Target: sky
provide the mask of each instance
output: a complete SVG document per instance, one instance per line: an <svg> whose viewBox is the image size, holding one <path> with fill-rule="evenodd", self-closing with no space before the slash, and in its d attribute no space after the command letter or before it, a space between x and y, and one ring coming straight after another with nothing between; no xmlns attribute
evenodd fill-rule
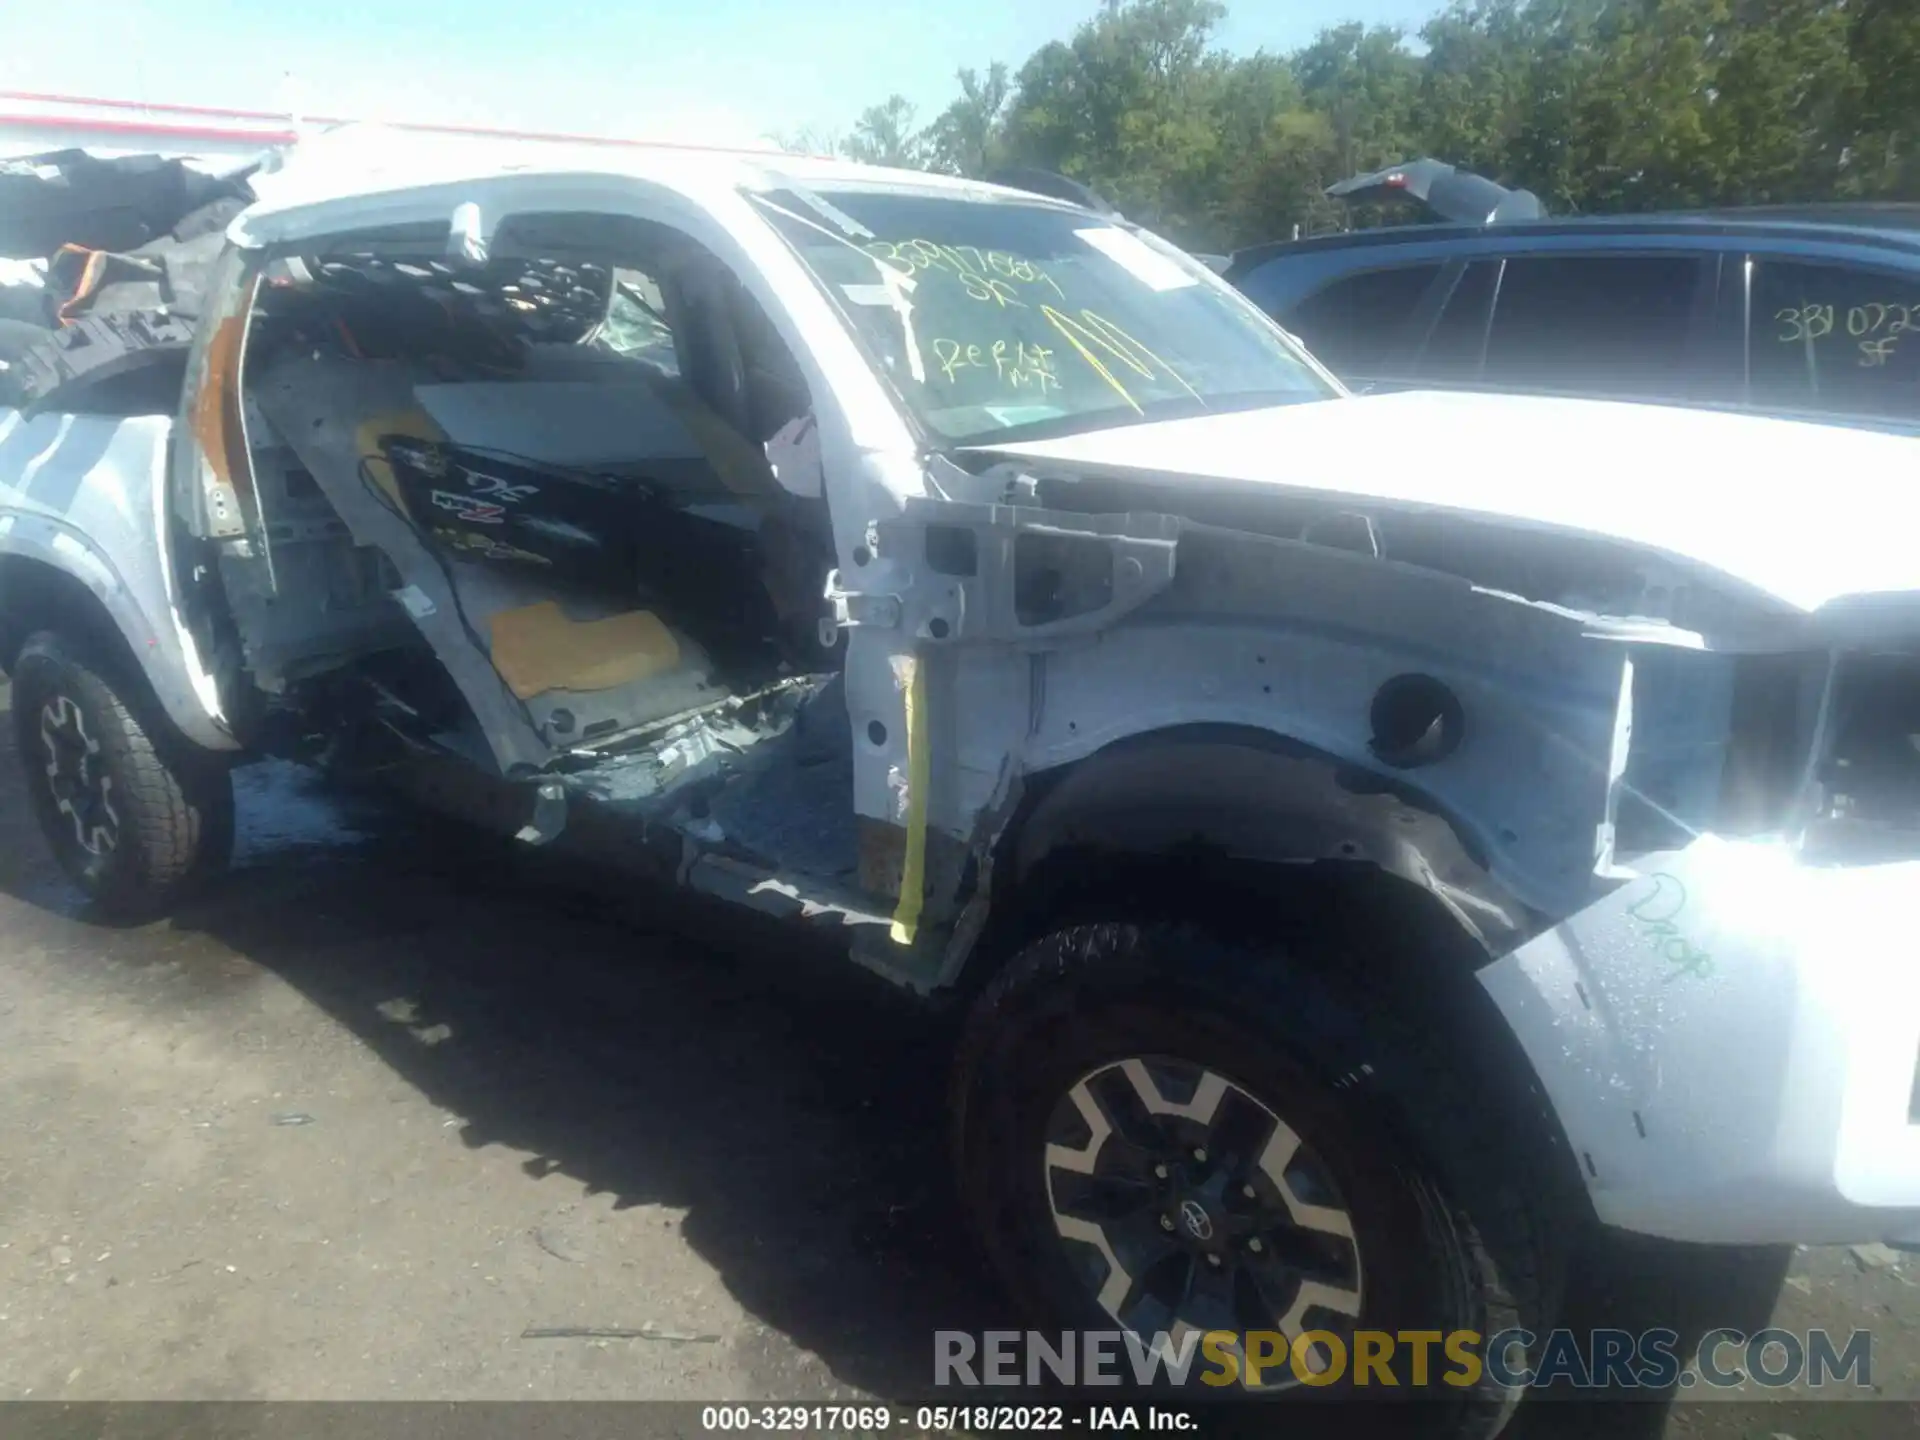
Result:
<svg viewBox="0 0 1920 1440"><path fill-rule="evenodd" d="M1014 68L1043 43L1067 37L1099 8L1094 0L819 0L385 0L73 0L84 19L46 0L0 0L0 89L402 121L422 121L744 144L805 131L844 134L863 108L899 91L929 120L955 95L954 71L1002 60ZM1217 40L1233 52L1296 48L1327 26L1354 19L1418 29L1443 0L1231 0Z"/></svg>

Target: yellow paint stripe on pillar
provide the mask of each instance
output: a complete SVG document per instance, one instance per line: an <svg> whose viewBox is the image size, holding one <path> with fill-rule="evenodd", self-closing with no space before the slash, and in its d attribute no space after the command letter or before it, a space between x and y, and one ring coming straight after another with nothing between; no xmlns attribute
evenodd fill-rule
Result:
<svg viewBox="0 0 1920 1440"><path fill-rule="evenodd" d="M913 944L923 904L930 760L928 750L925 671L917 656L894 657L895 674L904 679L907 757L906 840L899 893L890 933L895 944Z"/></svg>

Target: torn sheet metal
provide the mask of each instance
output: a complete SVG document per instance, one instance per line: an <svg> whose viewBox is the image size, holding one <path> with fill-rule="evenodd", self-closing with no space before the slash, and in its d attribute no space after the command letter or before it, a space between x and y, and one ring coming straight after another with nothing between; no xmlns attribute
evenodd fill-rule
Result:
<svg viewBox="0 0 1920 1440"><path fill-rule="evenodd" d="M153 413L170 413L176 407L187 354L193 342L196 327L190 318L153 312L85 316L57 331L49 331L45 340L23 350L12 363L12 375L25 414L61 408L66 403L79 410L95 408L86 401L74 399L75 393L149 368L155 372Z"/></svg>
<svg viewBox="0 0 1920 1440"><path fill-rule="evenodd" d="M739 766L744 770L769 761L769 744L787 733L799 711L830 682L811 675L784 680L747 695L734 697L632 729L605 750L584 748L568 751L570 762L589 765L565 776L567 783L582 794L613 802L641 802Z"/></svg>
<svg viewBox="0 0 1920 1440"><path fill-rule="evenodd" d="M1109 628L1172 583L1183 520L1160 513L1088 514L1023 507L912 499L905 503L902 517L880 521L874 526L882 557L930 557L922 581L898 600L904 610L896 621L917 636L944 641L1042 641L1089 634ZM1021 576L1045 569L1056 573L1049 598L1036 603L1034 586L1021 584ZM850 615L863 592L847 591Z"/></svg>

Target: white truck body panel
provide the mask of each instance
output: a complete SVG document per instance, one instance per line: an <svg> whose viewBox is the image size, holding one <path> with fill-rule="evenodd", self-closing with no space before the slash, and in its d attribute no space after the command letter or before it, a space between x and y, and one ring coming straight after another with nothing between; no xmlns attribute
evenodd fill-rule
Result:
<svg viewBox="0 0 1920 1440"><path fill-rule="evenodd" d="M468 218L476 245L509 213L594 211L676 225L731 267L797 357L811 391L846 612L844 669L858 815L973 837L1012 777L1062 769L1121 741L1177 726L1228 725L1310 745L1356 771L1392 778L1366 746L1365 698L1407 665L1424 663L1487 709L1456 770L1430 781L1496 880L1546 919L1544 930L1487 964L1479 979L1514 1029L1581 1160L1600 1217L1628 1229L1693 1240L1859 1240L1920 1232L1920 1131L1906 1113L1920 1041L1920 976L1908 938L1920 900L1920 863L1815 867L1781 841L1732 843L1705 836L1682 852L1616 862L1599 839L1624 742L1622 657L1582 614L1495 595L1456 578L1281 540L1260 581L1279 614L1110 624L1152 596L1147 569L1099 622L1023 637L983 584L932 574L920 551L874 539L948 511L1001 509L984 480L940 471L839 315L746 192L782 184L859 184L1005 199L994 187L827 162L648 152L540 160L538 170L465 155L330 163L320 149L260 182L265 199L232 225L239 246L274 247L384 225ZM1412 394L1357 400L1325 402L1099 430L994 450L1035 470L1132 474L1167 486L1166 512L1126 539L1171 574L1182 481L1232 480L1333 499L1384 514L1416 510L1592 538L1690 568L1784 625L1849 596L1920 593L1911 439L1674 409L1537 399ZM58 562L103 597L181 729L209 747L232 745L172 603L161 535L168 422L0 417L0 548ZM936 708L948 750L917 792L907 744L910 695Z"/></svg>
<svg viewBox="0 0 1920 1440"><path fill-rule="evenodd" d="M1803 865L1784 844L1722 841L1709 835L1680 853L1645 857L1626 886L1482 970L1481 979L1524 1045L1584 1166L1599 1218L1624 1229L1685 1241L1823 1243L1920 1234L1920 1130L1908 1113L1920 1043L1920 971L1912 941L1895 919L1920 898L1920 861L1844 868Z"/></svg>
<svg viewBox="0 0 1920 1440"><path fill-rule="evenodd" d="M1912 483L1913 447L1909 437L1677 407L1552 398L1410 391L1355 399L1345 404L1298 405L1104 429L1062 439L997 446L997 452L1108 468L1275 485L1308 492L1498 518L1545 529L1605 536L1700 564L1809 613L1846 596L1920 591L1920 491Z"/></svg>
<svg viewBox="0 0 1920 1440"><path fill-rule="evenodd" d="M222 719L218 694L175 607L162 521L166 499L165 475L172 421L166 418L46 414L27 419L11 409L0 409L0 553L41 561L82 581L100 600L147 673L164 708L183 733L210 750L237 748Z"/></svg>

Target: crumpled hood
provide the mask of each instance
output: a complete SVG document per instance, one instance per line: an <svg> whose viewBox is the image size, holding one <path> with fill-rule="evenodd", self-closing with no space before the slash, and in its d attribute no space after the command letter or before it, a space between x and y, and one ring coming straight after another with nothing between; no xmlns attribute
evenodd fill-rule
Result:
<svg viewBox="0 0 1920 1440"><path fill-rule="evenodd" d="M1459 393L1405 392L1115 427L1058 439L990 447L993 453L1059 462L1115 474L1168 475L1276 485L1303 492L1466 514L1614 539L1708 566L1808 613L1846 596L1920 592L1920 440L1878 432L1656 405Z"/></svg>

